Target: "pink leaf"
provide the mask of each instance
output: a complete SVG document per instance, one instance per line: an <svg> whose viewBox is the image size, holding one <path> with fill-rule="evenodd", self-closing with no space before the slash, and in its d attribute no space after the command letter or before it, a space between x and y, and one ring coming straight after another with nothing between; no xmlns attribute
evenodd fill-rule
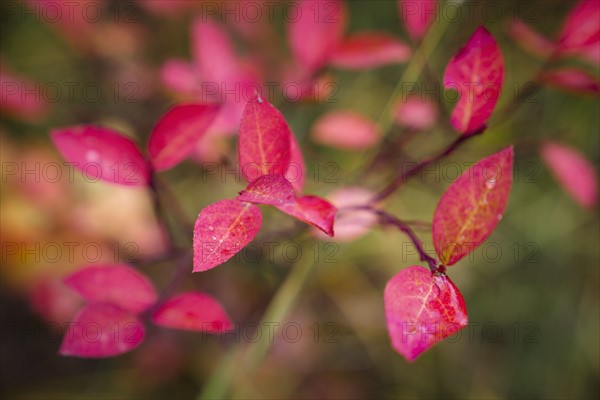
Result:
<svg viewBox="0 0 600 400"><path fill-rule="evenodd" d="M215 267L230 259L252 240L258 232L262 223L262 216L258 207L249 203L243 203L237 200L222 200L204 208L200 213L195 223L193 243L194 253L194 272L205 271Z"/></svg>
<svg viewBox="0 0 600 400"><path fill-rule="evenodd" d="M218 333L228 331L234 328L232 322L220 303L216 299L209 295L197 292L188 292L176 296L169 299L159 306L152 316L152 321L158 325L170 328L214 333Z"/></svg>
<svg viewBox="0 0 600 400"><path fill-rule="evenodd" d="M243 113L240 127L238 148L241 171L243 175L248 181L252 181L262 175L275 174L283 175L288 168L291 156L291 147L290 143L292 134L282 114L262 97L258 96L248 101Z"/></svg>
<svg viewBox="0 0 600 400"><path fill-rule="evenodd" d="M107 182L131 186L148 184L150 176L150 171L147 163L137 146L132 140L117 133L111 129L88 125L52 130L51 137L57 149L66 160L82 171L89 179L100 179Z"/></svg>
<svg viewBox="0 0 600 400"><path fill-rule="evenodd" d="M353 69L363 69L374 68L389 64L405 62L411 56L411 51L409 47L391 35L384 32L370 31L368 32L360 32L346 38L336 49L333 53L330 62L334 67Z"/></svg>
<svg viewBox="0 0 600 400"><path fill-rule="evenodd" d="M169 60L161 67L161 79L164 85L173 90L184 94L193 95L197 93L199 84L197 74L192 65L186 61L173 59L174 60Z"/></svg>
<svg viewBox="0 0 600 400"><path fill-rule="evenodd" d="M547 71L540 76L541 81L547 85L571 92L587 94L597 94L600 90L600 85L597 78L583 70L575 68L561 68Z"/></svg>
<svg viewBox="0 0 600 400"><path fill-rule="evenodd" d="M458 91L460 98L451 115L451 123L458 132L465 134L471 134L482 128L492 113L500 95L504 78L504 62L502 54L495 40L484 27L479 27L466 44L450 61L446 68L444 76L444 85L446 89L454 89Z"/></svg>
<svg viewBox="0 0 600 400"><path fill-rule="evenodd" d="M296 193L302 193L305 182L305 165L302 150L295 136L292 131L290 138L290 162L286 171L285 174L286 179L291 183Z"/></svg>
<svg viewBox="0 0 600 400"><path fill-rule="evenodd" d="M569 55L576 55L581 56L591 61L596 64L600 64L600 22L600 2L597 0L582 0L574 7L568 15L559 38L558 49L562 54Z"/></svg>
<svg viewBox="0 0 600 400"><path fill-rule="evenodd" d="M26 121L38 121L47 114L49 108L49 104L43 95L40 85L24 77L16 75L4 64L0 62L0 110L5 113L15 116Z"/></svg>
<svg viewBox="0 0 600 400"><path fill-rule="evenodd" d="M206 104L183 104L174 106L163 115L154 128L149 138L148 147L152 162L156 171L162 171L171 168L181 162L193 152L196 144L204 135L213 122L220 109L220 105L204 103Z"/></svg>
<svg viewBox="0 0 600 400"><path fill-rule="evenodd" d="M551 56L555 49L554 43L534 30L526 24L518 19L509 23L507 30L508 33L519 46L526 51L542 59L545 59Z"/></svg>
<svg viewBox="0 0 600 400"><path fill-rule="evenodd" d="M397 0L401 20L405 25L407 31L414 41L418 41L424 37L435 18L437 11L437 4L436 0Z"/></svg>
<svg viewBox="0 0 600 400"><path fill-rule="evenodd" d="M355 240L369 232L372 226L377 223L377 217L372 211L352 209L354 207L367 204L375 195L372 191L359 187L346 187L330 193L327 197L331 204L338 209L335 219L335 236L334 241L339 242L347 242ZM325 236L319 231L317 236Z"/></svg>
<svg viewBox="0 0 600 400"><path fill-rule="evenodd" d="M312 131L312 136L315 141L321 144L343 149L356 150L362 150L374 146L379 140L381 136L377 125L371 120L358 113L351 111L332 111L320 117L313 126Z"/></svg>
<svg viewBox="0 0 600 400"><path fill-rule="evenodd" d="M63 280L66 284L88 302L105 302L117 305L123 309L136 313L140 313L155 303L157 299L157 295L151 282L134 268L124 264L115 264L113 265L90 265L72 273Z"/></svg>
<svg viewBox="0 0 600 400"><path fill-rule="evenodd" d="M427 129L435 125L438 117L438 110L436 104L417 95L413 95L397 103L394 110L395 114L395 121L400 125L419 130Z"/></svg>
<svg viewBox="0 0 600 400"><path fill-rule="evenodd" d="M229 76L227 81L222 82L217 85L213 82L203 82L205 89L200 96L211 98L217 102L223 103L221 110L211 127L210 132L218 135L229 136L236 134L239 128L241 119L246 105L246 100L251 95L251 91L258 87L260 80L256 71L249 67L245 68L241 68L237 71ZM212 96L208 94L212 91Z"/></svg>
<svg viewBox="0 0 600 400"><path fill-rule="evenodd" d="M590 209L596 206L598 201L598 176L595 168L590 163L583 154L576 150L565 145L553 142L546 142L541 149L542 158L558 181L572 198L583 207Z"/></svg>
<svg viewBox="0 0 600 400"><path fill-rule="evenodd" d="M60 355L88 358L102 358L116 356L131 351L143 341L145 333L145 328L138 318L132 313L112 304L106 303L97 303L85 306L74 319L71 323L64 337L59 351Z"/></svg>
<svg viewBox="0 0 600 400"><path fill-rule="evenodd" d="M192 51L195 64L201 77L204 82L210 82L219 85L230 80L231 75L236 73L238 68L238 60L227 32L224 25L220 24L209 18L203 16L197 18L194 22L192 28Z"/></svg>
<svg viewBox="0 0 600 400"><path fill-rule="evenodd" d="M388 330L394 349L409 361L413 361L432 346L467 326L468 321L466 307L462 294L450 279L444 274L437 275L420 266L412 266L401 271L387 283L384 293L385 312Z"/></svg>
<svg viewBox="0 0 600 400"><path fill-rule="evenodd" d="M245 190L242 191L237 198L240 201L259 204L276 205L280 205L294 200L294 190L292 185L283 175L263 175L250 183Z"/></svg>
<svg viewBox="0 0 600 400"><path fill-rule="evenodd" d="M311 74L316 72L326 64L332 53L336 48L341 40L346 23L346 11L345 4L340 0L321 1L317 0L301 0L296 2L297 16L289 17L288 28L288 36L292 53L296 62L302 69Z"/></svg>
<svg viewBox="0 0 600 400"><path fill-rule="evenodd" d="M508 200L512 181L513 157L513 147L511 146L478 162L466 171L445 191L436 208L433 220L433 239L435 248L442 264L448 266L454 264L484 242L491 234L501 219Z"/></svg>
<svg viewBox="0 0 600 400"><path fill-rule="evenodd" d="M318 197L309 195L296 198L294 201L279 205L275 205L279 210L319 229L331 237L335 236L333 227L337 209L327 201Z"/></svg>

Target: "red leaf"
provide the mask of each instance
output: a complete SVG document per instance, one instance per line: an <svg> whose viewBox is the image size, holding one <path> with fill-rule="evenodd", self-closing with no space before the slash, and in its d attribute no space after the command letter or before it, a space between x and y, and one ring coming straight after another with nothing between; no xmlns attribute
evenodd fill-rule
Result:
<svg viewBox="0 0 600 400"><path fill-rule="evenodd" d="M467 326L468 321L465 303L461 293L451 280L445 275L436 275L421 266L412 266L401 271L387 283L384 293L385 310L388 329L394 349L411 362L432 346Z"/></svg>
<svg viewBox="0 0 600 400"><path fill-rule="evenodd" d="M133 268L124 264L116 264L112 265L90 265L79 270L66 277L64 281L67 285L87 301L92 303L99 302L105 302L117 305L123 309L136 313L140 313L156 302L157 296L153 285L147 278Z"/></svg>
<svg viewBox="0 0 600 400"><path fill-rule="evenodd" d="M388 33L382 32L371 31L367 32L360 32L346 38L337 48L334 52L329 63L335 67L353 69L363 69L374 68L389 64L405 62L411 56L411 51L409 47Z"/></svg>
<svg viewBox="0 0 600 400"><path fill-rule="evenodd" d="M291 183L296 193L302 193L305 182L305 165L302 150L294 134L291 132L290 141L290 162L286 171L285 174L286 179Z"/></svg>
<svg viewBox="0 0 600 400"><path fill-rule="evenodd" d="M262 223L262 216L258 207L252 204L229 199L220 201L206 207L201 211L195 224L193 241L194 255L194 272L205 271L215 267L230 259L254 238L258 232Z"/></svg>
<svg viewBox="0 0 600 400"><path fill-rule="evenodd" d="M520 20L516 20L509 23L507 32L520 47L530 53L542 59L545 59L551 56L555 49L554 43L537 32Z"/></svg>
<svg viewBox="0 0 600 400"><path fill-rule="evenodd" d="M566 19L560 37L558 44L558 49L562 54L569 55L576 55L581 56L591 61L596 64L600 64L600 22L600 2L597 0L582 0L571 10Z"/></svg>
<svg viewBox="0 0 600 400"><path fill-rule="evenodd" d="M471 134L482 128L492 113L500 95L504 78L504 62L502 54L495 40L484 27L479 27L466 44L450 61L446 68L444 76L444 85L446 89L454 89L458 91L460 98L451 115L451 122L455 129L464 134Z"/></svg>
<svg viewBox="0 0 600 400"><path fill-rule="evenodd" d="M401 20L405 25L407 31L414 41L418 41L424 37L435 18L437 10L436 0L397 0Z"/></svg>
<svg viewBox="0 0 600 400"><path fill-rule="evenodd" d="M64 337L59 351L60 355L88 358L102 358L116 356L131 351L143 341L145 333L145 328L138 318L132 313L112 304L106 303L89 304L81 310L71 323Z"/></svg>
<svg viewBox="0 0 600 400"><path fill-rule="evenodd" d="M240 127L238 148L240 164L243 176L250 182L262 175L275 174L283 175L288 168L291 156L291 147L290 143L292 134L282 114L262 97L258 96L248 101L243 113Z"/></svg>
<svg viewBox="0 0 600 400"><path fill-rule="evenodd" d="M109 128L91 126L75 126L51 131L51 137L56 147L63 157L91 179L100 179L104 181L128 186L143 185L149 183L150 173L147 162L134 142L130 139L121 135Z"/></svg>
<svg viewBox="0 0 600 400"><path fill-rule="evenodd" d="M216 299L209 295L197 292L189 292L178 295L167 300L156 310L152 316L152 321L158 325L170 328L214 333L218 333L228 331L234 328L232 322L220 303Z"/></svg>
<svg viewBox="0 0 600 400"><path fill-rule="evenodd" d="M326 64L332 53L338 45L342 38L346 23L346 11L345 4L340 0L321 1L317 0L301 0L296 2L297 16L290 16L288 24L288 36L293 56L299 66L309 73L315 73Z"/></svg>
<svg viewBox="0 0 600 400"><path fill-rule="evenodd" d="M562 68L548 71L542 74L540 78L543 83L570 92L588 94L597 94L600 90L600 85L597 78L583 70L575 68Z"/></svg>
<svg viewBox="0 0 600 400"><path fill-rule="evenodd" d="M181 104L171 108L163 115L154 128L150 136L148 144L149 152L155 169L160 171L169 169L181 162L194 151L196 143L201 139L213 122L221 107L216 104Z"/></svg>
<svg viewBox="0 0 600 400"><path fill-rule="evenodd" d="M263 175L250 183L245 190L242 191L237 198L240 201L259 204L276 205L280 205L294 200L294 190L292 185L283 175Z"/></svg>
<svg viewBox="0 0 600 400"><path fill-rule="evenodd" d="M381 136L378 128L375 122L358 113L351 111L331 111L320 117L315 123L312 129L312 136L315 141L321 144L343 149L356 150L362 150L374 146L379 140Z"/></svg>
<svg viewBox="0 0 600 400"><path fill-rule="evenodd" d="M324 199L314 196L308 196L297 197L294 201L280 205L275 206L283 212L311 225L319 229L332 238L334 234L333 226L337 209Z"/></svg>
<svg viewBox="0 0 600 400"><path fill-rule="evenodd" d="M448 266L454 264L484 242L491 234L501 219L508 200L512 181L513 157L513 147L511 146L478 162L466 171L445 191L436 208L433 220L433 239L435 248L442 264Z"/></svg>
<svg viewBox="0 0 600 400"><path fill-rule="evenodd" d="M582 153L574 149L558 143L552 142L546 142L541 149L541 154L543 159L557 180L574 200L584 208L592 208L596 206L598 201L598 176L596 170L585 157Z"/></svg>

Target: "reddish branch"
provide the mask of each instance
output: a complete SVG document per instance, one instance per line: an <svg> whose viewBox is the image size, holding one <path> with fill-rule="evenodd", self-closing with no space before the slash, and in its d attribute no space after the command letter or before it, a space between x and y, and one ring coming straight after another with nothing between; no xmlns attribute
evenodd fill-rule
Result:
<svg viewBox="0 0 600 400"><path fill-rule="evenodd" d="M443 151L436 155L422 161L406 171L398 175L380 192L370 201L370 204L375 204L388 197L394 193L407 179L421 172L426 167L450 155L451 154L464 143L476 136L484 132L485 126L479 130L469 135L461 135Z"/></svg>
<svg viewBox="0 0 600 400"><path fill-rule="evenodd" d="M353 207L347 209L364 210L372 212L378 216L382 224L394 226L407 235L415 247L420 256L420 260L427 263L432 273L444 273L444 267L437 264L437 260L426 253L424 249L421 241L416 234L411 228L406 221L403 221L384 210L373 208L373 206L367 205L363 206Z"/></svg>

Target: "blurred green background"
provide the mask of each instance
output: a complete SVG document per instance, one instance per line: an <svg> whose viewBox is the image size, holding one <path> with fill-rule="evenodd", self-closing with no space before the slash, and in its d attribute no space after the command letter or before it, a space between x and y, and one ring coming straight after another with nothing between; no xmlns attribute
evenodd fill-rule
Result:
<svg viewBox="0 0 600 400"><path fill-rule="evenodd" d="M598 98L543 88L508 115L501 111L514 106L514 92L534 77L543 63L517 47L505 31L516 15L547 36L555 38L572 1L471 1L472 17L466 11L450 25L428 62L430 70L422 82L440 81L447 62L480 23L486 26L498 41L506 61L505 89L488 131L439 164L426 179L413 178L387 202L386 209L404 219L430 222L437 201L456 173L443 165L470 163L515 143L517 176L503 220L485 245L447 272L465 296L471 326L409 364L391 349L386 329L382 295L386 281L402 268L420 263L405 235L391 229L375 229L359 240L330 246L303 231L297 237L278 233L296 227L284 216L268 210L257 244L276 238L283 248L290 240L302 243L305 255L318 260L287 320L302 327L298 342L277 336L262 367L241 372L233 383L232 397L337 399L462 398L478 399L531 398L569 399L598 398L600 365L599 278L599 210L582 210L559 186L541 162L535 144L544 139L556 139L580 150L596 167L600 160L600 118ZM47 135L52 128L84 123L102 123L118 128L143 143L156 120L176 98L161 85L157 70L170 57L190 58L189 25L202 10L201 2L177 12L165 12L136 2L102 2L103 18L76 41L58 26L32 14L20 14L26 3L3 1L0 43L2 66L47 88L56 83L64 92L37 121L3 113L1 125L3 176L2 180L1 385L2 399L65 398L193 398L232 349L242 349L252 342L252 323L257 323L293 264L282 258L254 261L252 252L206 273L186 275L183 287L203 289L220 299L234 320L249 333L225 338L163 330L149 326L146 341L134 352L107 361L59 357L60 327L68 310L48 311L57 293L39 290L40 277L57 278L85 262L77 250L72 261L63 255L56 262L34 254L50 242L99 243L108 258L134 262L163 289L171 277L175 262L162 259L148 230L157 231L147 192L140 189L122 189L101 183L88 183L79 177L50 184L7 174L6 163L31 166L60 160ZM326 75L337 84L336 103L286 103L275 99L302 144L309 172L306 192L325 196L336 188L354 184L379 189L391 171L385 169L358 179L358 170L376 151L354 152L318 146L308 135L313 121L329 109L354 109L376 120L405 69L404 64L360 72L332 70ZM163 174L190 225L202 207L241 191L243 185L211 175L198 163L187 162ZM350 20L347 32L380 28L408 42L394 1L349 1ZM415 136L399 153L396 160L419 159L441 149L455 138L444 122ZM282 18L273 22L274 35L263 42L247 40L228 25L240 50L248 56L267 48L275 54L273 62L284 62L289 55ZM78 89L69 97L65 82L91 83L101 88L101 95L92 101ZM185 231L177 233L178 245L190 249L192 237ZM336 163L332 182L323 182L326 163ZM416 230L432 252L429 226ZM118 12L132 16L129 23L112 23ZM125 244L134 242L138 246L132 261ZM443 120L453 105L441 98ZM396 125L389 133L390 138L400 137L404 131Z"/></svg>

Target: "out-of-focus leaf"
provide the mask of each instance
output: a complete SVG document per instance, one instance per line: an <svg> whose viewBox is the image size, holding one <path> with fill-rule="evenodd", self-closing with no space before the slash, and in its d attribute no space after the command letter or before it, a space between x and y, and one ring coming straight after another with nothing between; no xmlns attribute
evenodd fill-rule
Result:
<svg viewBox="0 0 600 400"><path fill-rule="evenodd" d="M507 27L507 32L516 43L518 45L524 50L536 56L541 59L545 59L551 56L555 50L555 46L553 42L540 34L523 22L519 20L513 20L515 21L510 21Z"/></svg>
<svg viewBox="0 0 600 400"><path fill-rule="evenodd" d="M546 71L541 75L540 80L547 85L570 92L586 94L597 94L600 90L600 84L597 78L583 70L575 68L563 68Z"/></svg>
<svg viewBox="0 0 600 400"><path fill-rule="evenodd" d="M566 18L563 28L559 36L558 49L561 54L580 56L596 64L600 64L600 2L597 0L582 0L573 8Z"/></svg>
<svg viewBox="0 0 600 400"><path fill-rule="evenodd" d="M404 24L407 31L414 41L418 41L424 37L435 18L437 11L437 0L397 0L401 20Z"/></svg>
<svg viewBox="0 0 600 400"><path fill-rule="evenodd" d="M495 40L484 27L479 27L467 42L449 62L444 73L444 85L446 89L452 88L458 92L460 97L451 115L451 123L456 130L463 134L471 134L481 129L492 113L501 93L504 76L504 62L502 54Z"/></svg>
<svg viewBox="0 0 600 400"><path fill-rule="evenodd" d="M280 205L294 200L294 190L292 185L283 175L263 175L250 183L239 195L237 198L238 200L251 203L271 205Z"/></svg>
<svg viewBox="0 0 600 400"><path fill-rule="evenodd" d="M130 351L137 347L144 339L145 329L143 325L135 314L110 303L96 303L85 306L75 317L69 326L63 340L59 351L60 355L87 358L103 358L116 356Z"/></svg>
<svg viewBox="0 0 600 400"><path fill-rule="evenodd" d="M282 114L266 100L258 96L248 101L243 113L240 127L238 147L240 166L243 176L250 182L262 175L275 174L284 175L289 165L291 157L291 147L290 143L292 134Z"/></svg>
<svg viewBox="0 0 600 400"><path fill-rule="evenodd" d="M513 157L513 147L511 146L478 162L466 171L445 191L436 208L433 220L433 238L435 249L442 264L448 266L454 264L484 242L491 234L501 219L508 200L512 182Z"/></svg>
<svg viewBox="0 0 600 400"><path fill-rule="evenodd" d="M373 31L355 33L344 39L333 53L330 64L338 68L357 69L365 69L374 68L393 63L403 63L411 56L411 49L407 45L388 33Z"/></svg>
<svg viewBox="0 0 600 400"><path fill-rule="evenodd" d="M321 1L317 0L300 0L296 2L298 13L298 17L288 22L288 38L290 47L295 60L299 67L310 74L316 72L325 65L338 45L342 38L346 23L347 13L344 3L340 0Z"/></svg>
<svg viewBox="0 0 600 400"><path fill-rule="evenodd" d="M132 140L108 128L85 125L52 130L51 137L57 149L66 160L82 171L89 178L124 185L134 186L148 184L150 177L150 169L140 150Z"/></svg>
<svg viewBox="0 0 600 400"><path fill-rule="evenodd" d="M568 194L579 204L585 208L592 208L596 206L598 201L598 177L595 167L589 163L585 156L578 151L565 145L553 142L547 142L542 145L541 152L542 158L555 177Z"/></svg>
<svg viewBox="0 0 600 400"><path fill-rule="evenodd" d="M208 294L196 292L186 292L178 295L167 300L159 306L152 316L152 321L158 325L170 328L205 332L212 333L218 333L231 330L233 326L232 322L220 303L214 298Z"/></svg>
<svg viewBox="0 0 600 400"><path fill-rule="evenodd" d="M253 204L226 199L205 207L200 213L195 223L193 240L194 258L193 272L206 271L219 265L231 258L252 240L258 232L262 223L262 216L259 208Z"/></svg>
<svg viewBox="0 0 600 400"><path fill-rule="evenodd" d="M123 309L139 314L157 301L157 295L153 285L146 277L128 265L122 264L109 264L107 265L90 265L76 271L64 279L65 284L79 294L82 298L91 303L102 302L112 303Z"/></svg>
<svg viewBox="0 0 600 400"><path fill-rule="evenodd" d="M154 128L149 138L148 147L153 166L156 170L161 171L172 168L194 152L196 143L203 137L215 119L220 109L220 105L207 103L203 104L182 104L174 106L163 115Z"/></svg>
<svg viewBox="0 0 600 400"><path fill-rule="evenodd" d="M49 108L49 104L43 96L39 85L25 77L19 76L10 71L6 65L0 62L0 111L4 114L12 115L26 121L38 121L44 117L47 113Z"/></svg>
<svg viewBox="0 0 600 400"><path fill-rule="evenodd" d="M401 271L387 283L384 293L385 311L388 329L392 345L397 352L411 362L432 346L467 326L468 321L466 307L462 294L450 279L445 275L433 274L422 266L412 266Z"/></svg>
<svg viewBox="0 0 600 400"><path fill-rule="evenodd" d="M216 22L212 19L204 16L196 19L192 26L192 51L194 62L202 81L215 83L219 85L223 82L228 82L231 75L237 71L238 67L238 60L227 32L224 25Z"/></svg>
<svg viewBox="0 0 600 400"><path fill-rule="evenodd" d="M321 144L342 149L361 150L374 146L380 140L381 136L378 128L375 122L358 113L351 111L332 111L321 116L313 125L311 134L313 139L317 142Z"/></svg>
<svg viewBox="0 0 600 400"><path fill-rule="evenodd" d="M364 205L368 203L375 195L372 191L361 187L344 187L333 192L327 196L328 201L337 208L335 220L335 237L332 239L336 242L347 242L355 240L369 232L372 226L377 223L377 216L372 212L368 210L362 210L352 209L352 207ZM317 237L325 238L325 235L318 231L316 231Z"/></svg>
<svg viewBox="0 0 600 400"><path fill-rule="evenodd" d="M393 110L394 114L395 120L399 125L405 126L413 129L422 130L432 127L436 123L438 116L438 110L436 105L431 101L424 99L417 95L413 95L408 97L405 99L398 102Z"/></svg>
<svg viewBox="0 0 600 400"><path fill-rule="evenodd" d="M193 95L197 94L199 81L197 72L191 64L183 60L173 59L168 61L161 67L161 79L164 85L171 89L181 93Z"/></svg>
<svg viewBox="0 0 600 400"><path fill-rule="evenodd" d="M316 196L307 195L298 197L293 201L280 205L275 205L278 209L285 213L311 225L319 229L332 238L334 235L334 222L337 209L327 201Z"/></svg>

